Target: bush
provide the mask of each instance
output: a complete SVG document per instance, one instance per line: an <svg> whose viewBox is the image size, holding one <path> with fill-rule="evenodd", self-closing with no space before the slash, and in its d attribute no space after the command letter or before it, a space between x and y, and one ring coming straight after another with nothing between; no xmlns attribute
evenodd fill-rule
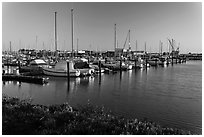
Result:
<svg viewBox="0 0 204 137"><path fill-rule="evenodd" d="M192 134L188 131L180 130L179 129L167 128L162 127L154 122L150 122L145 119L142 122L137 119L126 119L122 117L115 116L109 112L105 112L103 107L94 107L89 104L84 106L82 106L77 109L72 108L67 102L61 105L44 106L42 105L32 105L30 100L20 100L17 98L13 98L3 95L2 102L2 126L3 124L2 133L4 135L17 135L24 134L31 135L46 135L50 134L57 135L64 135L68 134L77 135L118 135L122 134L129 135L127 134L134 135L136 134L141 135L158 135L166 134L164 135L181 134Z"/></svg>

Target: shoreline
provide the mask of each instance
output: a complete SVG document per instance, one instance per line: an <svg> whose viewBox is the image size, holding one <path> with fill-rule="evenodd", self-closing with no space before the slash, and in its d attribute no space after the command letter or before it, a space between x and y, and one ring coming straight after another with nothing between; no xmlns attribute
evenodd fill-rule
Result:
<svg viewBox="0 0 204 137"><path fill-rule="evenodd" d="M21 100L18 98L14 98L3 94L2 97L2 135L65 135L126 135L190 135L194 134L189 131L174 128L164 127L154 122L143 120L133 119L129 119L119 116L114 115L109 112L106 112L103 107L99 107L88 104L81 107L75 108L71 107L68 103L66 103L59 105L52 105L48 106L42 105L35 105L31 104L31 100Z"/></svg>

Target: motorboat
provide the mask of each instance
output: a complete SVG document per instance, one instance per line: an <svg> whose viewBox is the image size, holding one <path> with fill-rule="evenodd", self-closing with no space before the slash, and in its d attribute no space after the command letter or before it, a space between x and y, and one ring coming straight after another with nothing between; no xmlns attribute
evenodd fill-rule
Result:
<svg viewBox="0 0 204 137"><path fill-rule="evenodd" d="M19 72L22 73L23 73L30 72L28 73L39 75L43 73L43 68L47 68L48 66L48 65L44 60L40 59L35 59L31 61L28 66L24 66L19 68Z"/></svg>
<svg viewBox="0 0 204 137"><path fill-rule="evenodd" d="M95 73L93 72L95 71L94 68L92 68L89 64L87 59L83 58L76 58L78 59L73 59L74 65L74 69L78 69L80 71L80 75L83 76L89 76Z"/></svg>

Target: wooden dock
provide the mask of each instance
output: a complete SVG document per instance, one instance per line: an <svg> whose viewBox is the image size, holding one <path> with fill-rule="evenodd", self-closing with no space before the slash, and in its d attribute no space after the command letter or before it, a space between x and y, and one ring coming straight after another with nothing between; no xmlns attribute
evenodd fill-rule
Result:
<svg viewBox="0 0 204 137"><path fill-rule="evenodd" d="M14 81L25 82L39 84L44 84L48 83L48 78L41 77L37 76L27 76L19 75L9 74L6 74L2 75L2 81Z"/></svg>

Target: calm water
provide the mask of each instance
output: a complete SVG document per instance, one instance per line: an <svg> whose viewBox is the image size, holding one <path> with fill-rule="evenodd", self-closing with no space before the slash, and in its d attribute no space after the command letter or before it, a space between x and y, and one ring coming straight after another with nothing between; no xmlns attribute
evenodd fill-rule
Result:
<svg viewBox="0 0 204 137"><path fill-rule="evenodd" d="M137 118L141 119L145 117L162 125L172 127L180 128L189 130L195 133L202 133L202 61L190 61L185 64L178 64L173 66L163 67L158 67L156 68L152 67L147 70L135 70L114 74L103 74L100 79L99 76L83 78L71 79L70 85L69 87L65 78L58 78L50 77L48 85L40 85L24 83L19 84L18 82L3 82L2 87L4 93L10 96L16 96L24 99L32 97L33 103L44 104L60 104L64 102L69 102L72 106L76 106L86 104L89 102L94 105L104 106L113 112L129 118Z"/></svg>

